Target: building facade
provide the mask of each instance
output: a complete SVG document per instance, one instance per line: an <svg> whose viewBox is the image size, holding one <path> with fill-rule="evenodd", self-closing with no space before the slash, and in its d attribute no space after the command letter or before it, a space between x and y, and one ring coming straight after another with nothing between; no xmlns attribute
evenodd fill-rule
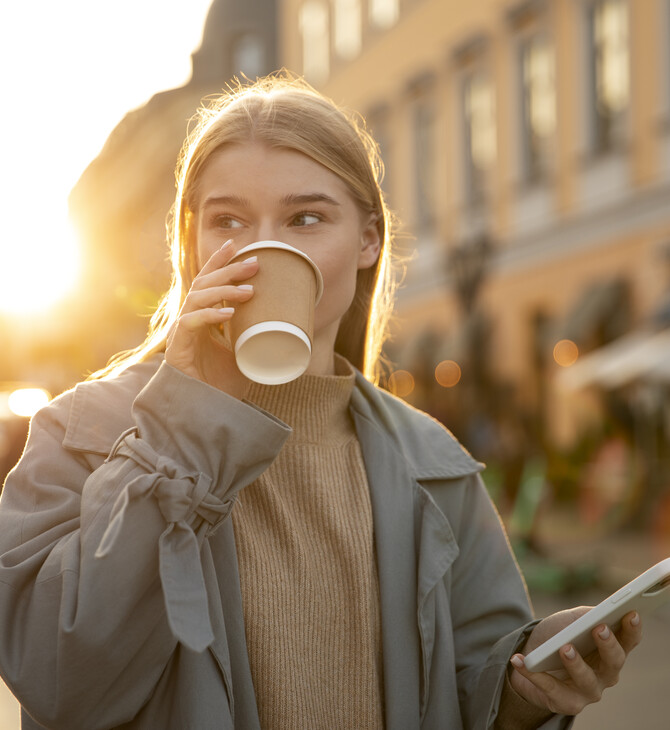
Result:
<svg viewBox="0 0 670 730"><path fill-rule="evenodd" d="M670 235L670 8L669 0L470 0L283 0L281 15L281 59L286 66L302 73L328 96L365 114L386 162L385 190L391 207L398 213L413 250L399 304L399 326L394 359L408 374L398 388L424 406L419 392L435 366L452 360L464 370L482 368L472 359L485 358L497 381L509 384L523 401L537 407L547 372L645 322L652 316L669 287L667 253ZM474 346L483 326L486 347Z"/></svg>

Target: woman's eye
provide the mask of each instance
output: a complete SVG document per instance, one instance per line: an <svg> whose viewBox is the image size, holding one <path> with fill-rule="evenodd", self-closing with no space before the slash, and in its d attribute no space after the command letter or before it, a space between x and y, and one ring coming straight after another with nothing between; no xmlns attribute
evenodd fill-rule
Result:
<svg viewBox="0 0 670 730"><path fill-rule="evenodd" d="M237 228L242 226L242 223L230 216L225 215L215 216L214 222L217 227L222 228Z"/></svg>
<svg viewBox="0 0 670 730"><path fill-rule="evenodd" d="M292 225L295 226L300 227L312 225L321 222L322 218L318 215L313 213L306 213L301 213L293 217L292 221Z"/></svg>

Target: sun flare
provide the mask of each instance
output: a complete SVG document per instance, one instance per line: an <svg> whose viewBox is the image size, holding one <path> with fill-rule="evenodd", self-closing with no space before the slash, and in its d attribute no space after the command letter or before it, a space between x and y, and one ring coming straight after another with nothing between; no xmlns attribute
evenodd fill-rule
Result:
<svg viewBox="0 0 670 730"><path fill-rule="evenodd" d="M13 243L3 245L0 255L0 313L7 315L33 315L45 312L58 303L72 290L79 276L81 251L77 235L67 215L56 216L47 234L39 238L26 238L25 231L17 230L5 240Z"/></svg>

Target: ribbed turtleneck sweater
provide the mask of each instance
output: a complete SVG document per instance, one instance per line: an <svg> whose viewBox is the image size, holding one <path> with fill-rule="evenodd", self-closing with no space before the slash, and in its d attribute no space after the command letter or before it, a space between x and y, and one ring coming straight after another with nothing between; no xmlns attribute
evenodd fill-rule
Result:
<svg viewBox="0 0 670 730"><path fill-rule="evenodd" d="M275 461L260 477L241 492L233 512L248 653L262 730L330 730L334 728L383 729L383 712L379 592L374 550L372 516L365 466L348 409L355 376L349 364L339 360L339 376L305 376L280 386L253 385L248 399L291 426L292 432Z"/></svg>

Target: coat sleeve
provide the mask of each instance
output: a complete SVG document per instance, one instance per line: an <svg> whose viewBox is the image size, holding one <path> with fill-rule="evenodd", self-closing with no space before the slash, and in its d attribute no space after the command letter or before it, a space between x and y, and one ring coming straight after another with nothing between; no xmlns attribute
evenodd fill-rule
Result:
<svg viewBox="0 0 670 730"><path fill-rule="evenodd" d="M534 624L526 587L514 557L502 524L479 475L466 476L463 489L443 489L434 494L451 523L460 552L450 571L450 607L454 638L459 699L464 726L476 730L489 730L497 727L496 720L510 658L525 641ZM518 730L541 728L545 730L563 730L571 726L571 719L558 716L543 720L531 711L522 713L514 727Z"/></svg>
<svg viewBox="0 0 670 730"><path fill-rule="evenodd" d="M4 679L27 711L47 727L89 730L117 725L132 719L146 701L179 641L193 651L202 651L213 641L199 547L229 514L237 492L256 478L274 460L290 429L267 414L187 376L164 363L134 401L131 429L121 434L106 460L63 447L68 420L73 418L68 397L57 401L34 417L24 455L7 480L0 502L0 664Z"/></svg>

